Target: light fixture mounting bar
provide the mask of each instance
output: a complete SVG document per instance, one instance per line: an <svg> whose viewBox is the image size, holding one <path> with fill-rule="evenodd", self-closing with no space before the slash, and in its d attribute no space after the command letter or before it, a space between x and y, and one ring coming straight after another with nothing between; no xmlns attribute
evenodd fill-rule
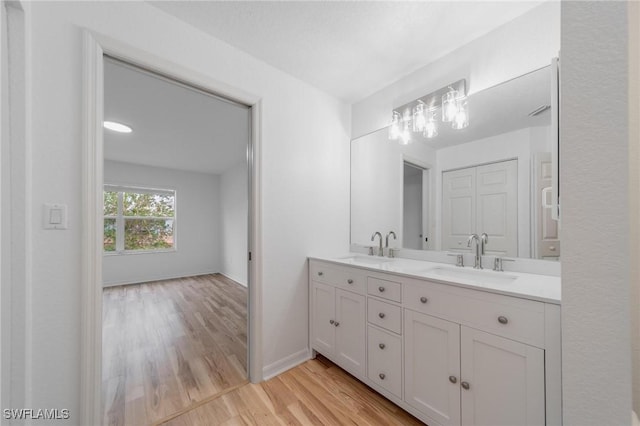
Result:
<svg viewBox="0 0 640 426"><path fill-rule="evenodd" d="M394 112L398 112L402 118L404 117L412 112L414 107L420 102L424 103L429 111L430 110L440 108L442 104L442 96L452 89L457 91L462 96L467 96L466 87L466 79L462 79L445 86L438 90L423 96L410 102L393 109Z"/></svg>

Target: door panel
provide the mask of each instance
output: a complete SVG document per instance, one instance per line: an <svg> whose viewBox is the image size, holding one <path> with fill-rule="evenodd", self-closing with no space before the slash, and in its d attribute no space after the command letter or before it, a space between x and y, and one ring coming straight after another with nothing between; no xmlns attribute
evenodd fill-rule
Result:
<svg viewBox="0 0 640 426"><path fill-rule="evenodd" d="M364 376L365 372L366 346L366 312L365 297L360 295L339 289L336 289L336 320L339 324L335 328L335 356L342 367L354 374Z"/></svg>
<svg viewBox="0 0 640 426"><path fill-rule="evenodd" d="M470 234L475 233L476 201L476 173L475 168L470 168L443 173L442 229L442 250L449 250L469 252L471 250L467 246L467 239Z"/></svg>
<svg viewBox="0 0 640 426"><path fill-rule="evenodd" d="M545 425L544 364L544 350L534 347L463 326L461 326L461 381L469 384L469 390L462 390L462 424L472 426L522 426Z"/></svg>
<svg viewBox="0 0 640 426"><path fill-rule="evenodd" d="M311 318L312 346L317 350L326 355L330 356L334 354L335 346L335 326L330 322L335 320L335 288L324 284L313 281L311 288Z"/></svg>
<svg viewBox="0 0 640 426"><path fill-rule="evenodd" d="M459 382L460 360L460 325L405 309L405 401L437 422L442 425L460 425L460 393ZM450 381L449 376L455 377L456 384Z"/></svg>

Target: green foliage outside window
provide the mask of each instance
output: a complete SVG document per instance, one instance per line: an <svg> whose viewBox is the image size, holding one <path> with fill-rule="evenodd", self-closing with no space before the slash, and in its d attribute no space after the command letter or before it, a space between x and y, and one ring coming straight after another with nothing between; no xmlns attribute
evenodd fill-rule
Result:
<svg viewBox="0 0 640 426"><path fill-rule="evenodd" d="M124 192L104 191L104 251L118 251L117 241L119 237L118 224L120 220L123 234L122 248L127 251L152 250L170 249L174 247L175 195L166 193L138 192Z"/></svg>

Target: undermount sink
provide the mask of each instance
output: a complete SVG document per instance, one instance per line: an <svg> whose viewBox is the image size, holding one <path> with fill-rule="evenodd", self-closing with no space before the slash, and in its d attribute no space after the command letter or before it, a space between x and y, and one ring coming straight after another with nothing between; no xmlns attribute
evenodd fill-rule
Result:
<svg viewBox="0 0 640 426"><path fill-rule="evenodd" d="M507 284L515 281L518 277L513 275L509 275L501 272L496 272L463 268L435 267L422 271L426 275L436 276L453 280L459 279L473 281L478 283Z"/></svg>
<svg viewBox="0 0 640 426"><path fill-rule="evenodd" d="M340 258L339 260L354 264L377 265L384 263L390 262L391 260L387 258L376 256L347 256L349 257Z"/></svg>

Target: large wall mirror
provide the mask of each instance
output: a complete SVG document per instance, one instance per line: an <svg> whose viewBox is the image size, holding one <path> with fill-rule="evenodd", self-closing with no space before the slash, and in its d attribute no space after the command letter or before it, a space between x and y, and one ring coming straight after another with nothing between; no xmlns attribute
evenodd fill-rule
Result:
<svg viewBox="0 0 640 426"><path fill-rule="evenodd" d="M394 246L405 249L471 252L466 243L469 235L486 233L489 237L486 254L499 256L559 260L561 251L558 224L551 216L553 178L552 154L555 149L552 114L557 110L552 97L552 67L548 66L468 96L469 126L461 131L441 126L436 137L428 139L421 137L406 145L390 140L386 127L351 141L351 244L370 246L372 233L378 231L385 235L392 230L397 235Z"/></svg>

